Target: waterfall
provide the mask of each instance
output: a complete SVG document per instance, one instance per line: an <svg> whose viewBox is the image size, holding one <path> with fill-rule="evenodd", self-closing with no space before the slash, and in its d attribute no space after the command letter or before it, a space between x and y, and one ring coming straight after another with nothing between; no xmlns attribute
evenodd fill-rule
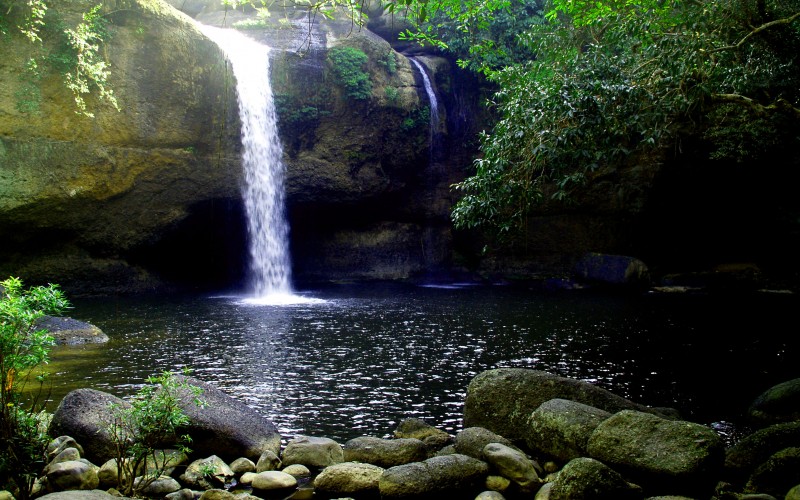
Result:
<svg viewBox="0 0 800 500"><path fill-rule="evenodd" d="M288 245L289 226L285 216L284 186L285 168L282 159L283 152L277 131L277 118L269 76L269 48L234 30L200 25L200 30L221 48L231 65L235 78L241 125L244 177L243 195L247 219L252 293L256 300L271 303L284 301L279 297L291 297L291 266Z"/></svg>
<svg viewBox="0 0 800 500"><path fill-rule="evenodd" d="M422 77L427 96L428 96L430 109L430 147L431 159L433 159L434 153L438 147L437 142L440 120L439 116L438 103L431 81L427 74L423 65L416 58L410 58L411 62L417 67Z"/></svg>

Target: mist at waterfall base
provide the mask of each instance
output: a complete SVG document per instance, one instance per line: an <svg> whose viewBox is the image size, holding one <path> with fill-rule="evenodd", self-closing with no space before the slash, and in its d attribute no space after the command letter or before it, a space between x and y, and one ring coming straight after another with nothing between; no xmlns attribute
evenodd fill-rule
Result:
<svg viewBox="0 0 800 500"><path fill-rule="evenodd" d="M220 47L231 66L236 82L237 99L241 123L242 159L244 174L243 198L247 220L251 287L253 292L241 300L251 305L289 305L318 300L293 293L291 285L291 266L288 239L289 227L285 212L285 166L283 162L283 152L277 129L277 115L270 80L270 48L233 29L218 28L197 23L200 30Z"/></svg>
<svg viewBox="0 0 800 500"><path fill-rule="evenodd" d="M645 405L676 407L687 419L735 431L748 404L770 386L800 376L800 340L793 330L799 298L780 294L731 297L658 295L610 296L588 291L540 293L499 286L489 287L467 286L427 287L395 284L351 285L341 284L311 290L323 303L273 307L252 307L232 298L199 296L115 297L75 300L70 315L99 326L111 339L105 344L54 347L51 358L52 409L69 390L86 386L124 397L133 394L152 374L189 367L197 378L209 382L272 420L286 438L301 434L345 440L363 435L388 437L402 419L414 416L454 434L462 428L466 388L473 377L484 370L506 366L535 369L587 381Z"/></svg>

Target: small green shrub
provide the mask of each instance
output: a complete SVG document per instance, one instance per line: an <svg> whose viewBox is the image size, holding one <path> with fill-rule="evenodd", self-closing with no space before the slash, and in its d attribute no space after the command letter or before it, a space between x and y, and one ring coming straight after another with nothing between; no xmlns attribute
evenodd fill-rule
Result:
<svg viewBox="0 0 800 500"><path fill-rule="evenodd" d="M388 86L386 87L385 88L385 94L388 101L393 103L397 101L399 94L397 88Z"/></svg>
<svg viewBox="0 0 800 500"><path fill-rule="evenodd" d="M47 314L59 314L69 307L69 303L57 285L33 287L26 291L20 278L10 277L0 283L0 476L1 480L0 488L16 489L16 498L23 500L29 498L33 484L45 463L47 445L50 439L47 433L43 365L47 363L54 340L47 331L36 327L37 320Z"/></svg>
<svg viewBox="0 0 800 500"><path fill-rule="evenodd" d="M395 53L390 50L383 55L378 61L386 70L388 74L393 75L397 72L396 59Z"/></svg>
<svg viewBox="0 0 800 500"><path fill-rule="evenodd" d="M409 116L405 118L400 127L404 131L409 131L421 126L429 127L430 119L430 109L428 105L420 108L415 109Z"/></svg>
<svg viewBox="0 0 800 500"><path fill-rule="evenodd" d="M366 100L371 96L372 84L369 75L364 69L369 59L367 55L362 51L358 49L350 47L337 47L330 50L328 58L331 63L336 79L337 84L341 85L346 90L347 96L357 100Z"/></svg>
<svg viewBox="0 0 800 500"><path fill-rule="evenodd" d="M191 436L177 434L180 428L188 424L189 420L180 405L182 391L189 390L195 397L194 403L202 407L205 403L199 399L202 390L179 379L171 372L166 371L157 376L150 377L147 384L134 395L130 401L130 405L112 405L111 410L113 417L107 428L116 448L116 455L119 490L125 495L137 495L143 489L161 476L171 464L171 456L158 452L169 443L188 455ZM139 482L134 481L141 473Z"/></svg>

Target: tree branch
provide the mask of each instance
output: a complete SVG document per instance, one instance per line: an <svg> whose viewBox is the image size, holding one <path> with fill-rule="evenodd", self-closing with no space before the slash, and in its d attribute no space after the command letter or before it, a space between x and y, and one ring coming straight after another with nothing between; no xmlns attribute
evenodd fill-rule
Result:
<svg viewBox="0 0 800 500"><path fill-rule="evenodd" d="M800 109L785 99L780 98L768 105L764 105L753 99L739 94L712 94L711 96L714 101L722 103L732 103L741 105L750 109L760 116L764 116L772 112L781 111L794 115L794 117L800 119Z"/></svg>
<svg viewBox="0 0 800 500"><path fill-rule="evenodd" d="M789 24L793 22L800 17L800 12L797 12L789 17L768 22L755 28L741 39L737 44L720 47L711 52L718 52L728 50L733 50L741 48L745 44L747 40L759 33L773 27L778 25Z"/></svg>

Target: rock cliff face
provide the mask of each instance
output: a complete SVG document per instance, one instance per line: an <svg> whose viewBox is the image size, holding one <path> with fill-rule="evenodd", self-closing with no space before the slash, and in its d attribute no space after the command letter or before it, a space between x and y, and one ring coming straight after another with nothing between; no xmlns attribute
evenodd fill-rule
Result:
<svg viewBox="0 0 800 500"><path fill-rule="evenodd" d="M244 277L246 245L240 189L241 178L239 129L234 78L220 50L197 30L191 19L165 3L147 0L104 5L110 35L103 51L113 71L110 81L121 111L91 99L88 103L96 118L80 117L56 70L48 71L37 83L42 97L31 110L19 105L25 80L18 76L36 48L15 33L0 40L3 53L12 55L0 62L0 212L0 274L21 276L28 283L56 281L75 293L137 292L174 284L213 287L238 285ZM286 157L288 210L292 232L292 252L297 279L406 278L446 264L449 257L449 175L430 173L428 104L421 77L408 60L367 29L353 31L348 23L307 24L300 14L289 13L251 31L249 35L273 47L272 78ZM335 47L350 47L366 54L371 91L366 98L353 99L336 79L327 53ZM183 7L207 24L226 25L254 17L252 13L214 11L201 4ZM76 21L92 4L54 1L49 4L67 23ZM444 79L449 67L428 58Z"/></svg>
<svg viewBox="0 0 800 500"><path fill-rule="evenodd" d="M133 292L171 288L242 288L247 272L247 245L241 189L242 178L240 129L234 77L220 49L197 29L195 21L218 26L248 28L248 35L272 47L271 74L287 168L286 190L295 282L388 279L451 279L468 274L485 278L532 277L566 273L585 252L621 253L641 257L649 264L655 261L713 265L720 255L737 262L765 252L757 242L774 241L792 261L797 238L771 237L769 202L758 209L737 202L750 195L746 180L719 203L708 195L731 170L709 173L699 185L696 164L665 177L663 157L633 158L625 166L597 174L570 206L546 205L530 218L524 244L486 258L479 250L487 243L479 234L452 231L448 216L456 195L449 187L468 175L477 147L477 133L488 125L480 84L443 58L393 40L401 25L375 11L366 27L308 18L303 10L280 10L265 19L248 10L225 10L209 0L176 2L175 8L158 0L119 0L103 3L108 35L102 51L111 68L110 82L119 103L119 111L90 96L91 119L78 114L54 57L40 59L39 77L26 72L27 61L41 50L12 28L0 43L0 181L0 276L15 275L29 284L59 282L71 294ZM43 45L58 57L64 26L74 26L94 0L52 0ZM367 61L345 75L331 55L340 50L362 55ZM421 73L411 57L423 65L439 104L440 119L431 129L431 104ZM688 186L698 186L692 198L682 196ZM369 84L354 91L351 85L360 78ZM750 223L757 231L738 231Z"/></svg>
<svg viewBox="0 0 800 500"><path fill-rule="evenodd" d="M186 16L159 2L127 2L105 6L110 36L104 50L112 69L111 82L121 111L91 99L87 103L96 116L92 119L79 115L58 71L44 65L41 80L30 82L21 76L27 60L39 49L15 33L0 39L0 135L0 275L17 275L32 283L50 281L87 292L152 289L164 283L157 273L176 261L162 245L185 229L193 218L229 220L231 225L217 224L204 234L195 232L185 243L195 251L182 256L190 264L174 270L180 275L192 270L220 280L230 273L215 262L216 258L240 253L220 241L242 239L235 230L241 215L237 199L240 170L235 152L235 99L226 66L216 45L204 37ZM83 2L48 2L66 25L74 25L91 5ZM24 108L20 104L23 87L32 83L38 86L41 98ZM57 46L56 34L45 33L44 46ZM208 251L197 251L208 244Z"/></svg>

